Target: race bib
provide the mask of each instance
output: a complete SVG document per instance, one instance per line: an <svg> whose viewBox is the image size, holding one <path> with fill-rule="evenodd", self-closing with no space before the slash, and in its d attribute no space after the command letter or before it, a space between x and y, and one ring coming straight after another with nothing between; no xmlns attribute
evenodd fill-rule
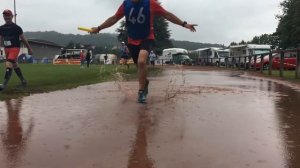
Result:
<svg viewBox="0 0 300 168"><path fill-rule="evenodd" d="M4 46L6 47L10 47L12 45L11 41L4 41Z"/></svg>
<svg viewBox="0 0 300 168"><path fill-rule="evenodd" d="M150 32L150 20L151 16L150 7L150 0L144 0L140 2L142 3L135 3L131 1L133 0L125 0L124 3L126 22L128 32L128 36L133 39L143 39L149 36Z"/></svg>

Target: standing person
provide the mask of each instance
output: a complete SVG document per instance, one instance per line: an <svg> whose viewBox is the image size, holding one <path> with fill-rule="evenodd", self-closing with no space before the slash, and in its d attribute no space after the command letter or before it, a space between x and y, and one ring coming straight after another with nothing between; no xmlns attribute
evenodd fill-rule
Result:
<svg viewBox="0 0 300 168"><path fill-rule="evenodd" d="M85 58L83 50L81 50L80 53L80 58L81 68L84 68L84 64Z"/></svg>
<svg viewBox="0 0 300 168"><path fill-rule="evenodd" d="M150 63L154 68L155 65L156 55L155 54L153 50L152 50L149 55Z"/></svg>
<svg viewBox="0 0 300 168"><path fill-rule="evenodd" d="M22 41L28 49L28 54L32 56L32 50L26 38L24 37L22 28L12 22L13 16L13 14L11 10L4 10L3 13L2 12L5 23L4 25L0 26L0 47L3 43L5 53L6 55L6 70L3 84L0 87L0 91L5 89L11 77L13 71L13 69L21 81L21 87L25 87L27 86L27 82L24 77L20 68L17 61L20 50L21 43L21 39Z"/></svg>
<svg viewBox="0 0 300 168"><path fill-rule="evenodd" d="M89 48L86 55L87 67L88 68L89 68L92 56L92 50L90 49Z"/></svg>
<svg viewBox="0 0 300 168"><path fill-rule="evenodd" d="M128 47L131 55L134 61L138 66L139 80L138 103L146 103L146 98L148 94L148 88L149 82L147 79L147 61L149 53L152 49L153 42L155 38L154 35L154 29L153 24L154 20L154 16L161 16L175 24L182 26L194 32L196 31L195 24L189 24L185 21L180 20L177 16L167 11L155 0L124 0L116 13L99 26L93 28L91 33L95 34L106 28L110 27L116 23L125 16L128 36Z"/></svg>
<svg viewBox="0 0 300 168"><path fill-rule="evenodd" d="M121 46L121 64L123 65L127 65L128 70L129 68L129 64L127 62L129 58L129 50L124 41L123 43L122 41Z"/></svg>

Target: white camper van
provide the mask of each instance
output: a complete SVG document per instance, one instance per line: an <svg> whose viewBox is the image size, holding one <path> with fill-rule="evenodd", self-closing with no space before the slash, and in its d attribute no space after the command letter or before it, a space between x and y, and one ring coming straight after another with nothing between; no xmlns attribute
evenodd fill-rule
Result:
<svg viewBox="0 0 300 168"><path fill-rule="evenodd" d="M160 60L165 64L170 64L168 63L175 64L181 64L186 61L191 61L190 57L188 55L188 51L186 49L178 48L171 48L163 50L163 53L161 57L159 57L159 61Z"/></svg>
<svg viewBox="0 0 300 168"><path fill-rule="evenodd" d="M271 45L259 45L251 44L248 44L244 45L230 46L229 53L230 57L232 57L229 61L234 64L238 62L239 57L242 57L239 63L244 64L245 64L245 60L243 57L247 57L248 56L255 55L259 55L269 53L271 49Z"/></svg>
<svg viewBox="0 0 300 168"><path fill-rule="evenodd" d="M200 63L209 64L214 64L219 65L219 64L223 65L225 64L225 60L229 55L229 49L219 48L213 47L209 47L211 48L204 48L193 51L194 54L195 52L198 56L198 59Z"/></svg>

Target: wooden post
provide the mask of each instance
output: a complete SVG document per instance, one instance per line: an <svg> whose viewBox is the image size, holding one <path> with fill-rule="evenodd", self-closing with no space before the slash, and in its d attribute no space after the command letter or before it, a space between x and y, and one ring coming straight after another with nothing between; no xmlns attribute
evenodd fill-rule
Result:
<svg viewBox="0 0 300 168"><path fill-rule="evenodd" d="M264 55L261 55L261 61L260 68L260 72L263 73L263 67Z"/></svg>
<svg viewBox="0 0 300 168"><path fill-rule="evenodd" d="M280 56L280 77L283 77L284 67L284 51L281 51Z"/></svg>
<svg viewBox="0 0 300 168"><path fill-rule="evenodd" d="M218 67L221 67L221 58L218 59L219 61Z"/></svg>
<svg viewBox="0 0 300 168"><path fill-rule="evenodd" d="M273 60L273 55L271 51L269 54L269 68L268 66L269 70L269 76L272 76L272 72Z"/></svg>
<svg viewBox="0 0 300 168"><path fill-rule="evenodd" d="M245 67L243 67L245 71L247 69L246 65L247 57L244 57L244 61L243 65Z"/></svg>
<svg viewBox="0 0 300 168"><path fill-rule="evenodd" d="M241 67L241 57L239 57L238 62L238 68L240 71Z"/></svg>
<svg viewBox="0 0 300 168"><path fill-rule="evenodd" d="M297 51L297 57L296 70L296 79L300 79L300 47Z"/></svg>
<svg viewBox="0 0 300 168"><path fill-rule="evenodd" d="M254 58L254 71L256 71L257 58L257 55L255 55Z"/></svg>

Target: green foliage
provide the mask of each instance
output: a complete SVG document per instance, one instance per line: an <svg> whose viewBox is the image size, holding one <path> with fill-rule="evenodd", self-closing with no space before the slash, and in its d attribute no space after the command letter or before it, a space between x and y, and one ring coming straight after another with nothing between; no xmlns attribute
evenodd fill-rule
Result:
<svg viewBox="0 0 300 168"><path fill-rule="evenodd" d="M235 42L231 42L230 45L231 46L237 46L239 44Z"/></svg>
<svg viewBox="0 0 300 168"><path fill-rule="evenodd" d="M124 19L123 21L120 22L120 27L115 31L118 33L118 37L117 35L119 42L125 42L127 44L128 42L127 41L128 37L126 24Z"/></svg>
<svg viewBox="0 0 300 168"><path fill-rule="evenodd" d="M300 0L284 0L281 4L283 14L279 16L278 15L279 23L276 34L277 33L278 34L280 41L280 47L285 49L287 48L291 48L300 47Z"/></svg>
<svg viewBox="0 0 300 168"><path fill-rule="evenodd" d="M164 49L168 48L172 48L173 46L172 42L170 39L170 34L169 25L165 18L159 17L155 17L154 20L154 33L156 38L155 45L155 52L159 54L161 54L163 50Z"/></svg>
<svg viewBox="0 0 300 168"><path fill-rule="evenodd" d="M253 40L247 43L256 44L267 44L273 46L273 48L277 48L279 45L279 38L275 33L273 34L264 34L260 36L256 36L252 39Z"/></svg>

